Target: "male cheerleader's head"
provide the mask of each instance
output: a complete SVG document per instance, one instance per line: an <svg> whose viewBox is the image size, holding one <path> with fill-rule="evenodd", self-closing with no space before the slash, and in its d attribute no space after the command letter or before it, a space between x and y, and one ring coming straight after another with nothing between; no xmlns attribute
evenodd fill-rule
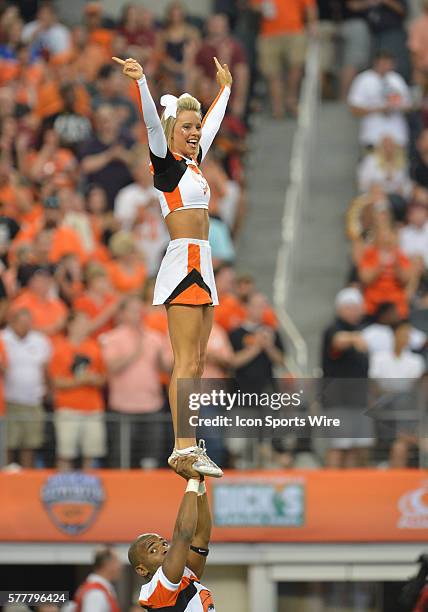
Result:
<svg viewBox="0 0 428 612"><path fill-rule="evenodd" d="M166 106L165 110L161 118L161 122L169 148L172 151L189 158L197 158L199 151L199 143L201 136L202 123L201 118L201 105L199 101L189 94L185 93L178 98L178 99L171 95L162 96L161 104Z"/></svg>
<svg viewBox="0 0 428 612"><path fill-rule="evenodd" d="M136 572L148 582L162 564L169 548L169 544L166 539L157 534L151 533L147 533L139 536L130 546L128 552L128 560Z"/></svg>

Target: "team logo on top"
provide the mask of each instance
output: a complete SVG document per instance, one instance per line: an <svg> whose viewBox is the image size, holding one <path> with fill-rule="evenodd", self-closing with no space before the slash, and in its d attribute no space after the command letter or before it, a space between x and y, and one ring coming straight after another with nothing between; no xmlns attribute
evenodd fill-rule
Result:
<svg viewBox="0 0 428 612"><path fill-rule="evenodd" d="M421 487L412 491L406 493L398 500L398 507L401 513L398 523L398 528L405 529L428 529L428 483L424 483Z"/></svg>
<svg viewBox="0 0 428 612"><path fill-rule="evenodd" d="M191 175L194 180L199 184L203 191L204 195L206 195L209 190L209 186L207 181L199 169L193 166L190 166L191 170L192 170Z"/></svg>
<svg viewBox="0 0 428 612"><path fill-rule="evenodd" d="M105 499L105 493L100 479L96 476L76 472L74 473L56 474L48 478L41 490L41 500L48 514L57 528L68 535L79 535L92 525Z"/></svg>

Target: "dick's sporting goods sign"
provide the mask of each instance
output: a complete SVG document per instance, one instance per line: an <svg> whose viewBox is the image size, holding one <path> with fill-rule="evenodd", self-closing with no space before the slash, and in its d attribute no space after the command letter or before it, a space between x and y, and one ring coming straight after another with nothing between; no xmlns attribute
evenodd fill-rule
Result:
<svg viewBox="0 0 428 612"><path fill-rule="evenodd" d="M257 482L251 481L245 482L219 482L213 487L214 505L214 524L219 527L234 526L303 527L305 518L305 483L301 479L294 481L273 481Z"/></svg>

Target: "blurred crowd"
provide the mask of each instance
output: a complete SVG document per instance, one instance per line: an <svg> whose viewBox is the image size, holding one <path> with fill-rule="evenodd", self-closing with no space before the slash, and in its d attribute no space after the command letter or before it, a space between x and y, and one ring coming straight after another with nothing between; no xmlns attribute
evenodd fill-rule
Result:
<svg viewBox="0 0 428 612"><path fill-rule="evenodd" d="M404 467L417 464L419 451L428 452L421 446L424 434L416 397L422 388L427 405L424 376L427 370L428 298L428 131L427 113L428 95L428 1L420 2L420 15L410 19L410 5L404 0L351 0L345 3L347 13L346 28L354 33L355 51L359 48L359 60L343 67L341 90L351 112L359 121L359 142L354 143L359 159L356 175L357 195L347 208L346 233L349 240L352 260L347 285L336 297L336 317L323 336L322 366L325 378L358 378L361 382L360 392L353 397L340 395L330 401L332 411L341 407L359 438L338 439L331 443L326 462L332 467L369 464L375 453L385 466ZM333 11L336 2L319 2ZM368 418L359 418L369 403ZM378 434L387 421L387 435ZM325 10L326 22L333 15Z"/></svg>
<svg viewBox="0 0 428 612"><path fill-rule="evenodd" d="M213 2L213 12L204 20L188 14L179 2L172 2L161 19L155 19L147 3L127 3L117 21L106 15L101 2L87 2L77 26L69 27L61 21L54 2L17 3L0 2L0 334L1 390L0 411L7 425L0 430L7 447L7 463L30 467L56 466L60 469L96 466L154 467L163 465L173 442L166 393L172 361L165 309L152 306L154 279L169 240L149 173L147 134L140 117L136 87L111 60L111 56L134 57L143 65L155 101L164 93L180 94L187 89L200 99L205 112L218 92L212 56L229 65L235 82L226 118L202 169L211 187L210 239L221 306L215 309L215 324L210 340L205 377L235 377L242 386L272 387L274 366L284 364L284 350L277 331L276 316L248 272L237 275L234 268L235 244L245 213L246 190L244 164L260 12L258 2L239 11L237 2ZM212 452L223 465L233 465L232 454L221 439L214 441Z"/></svg>

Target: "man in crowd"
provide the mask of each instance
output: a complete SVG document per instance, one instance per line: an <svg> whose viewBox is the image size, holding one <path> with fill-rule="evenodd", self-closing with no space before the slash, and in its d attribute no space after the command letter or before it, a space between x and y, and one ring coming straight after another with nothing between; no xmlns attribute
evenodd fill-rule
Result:
<svg viewBox="0 0 428 612"><path fill-rule="evenodd" d="M372 68L364 71L357 76L352 83L348 98L348 103L353 115L361 119L360 128L360 144L364 147L372 147L378 145L384 136L389 136L402 147L407 145L409 136L405 114L410 108L411 101L409 88L401 75L394 71L394 60L391 54L380 51L375 58Z"/></svg>
<svg viewBox="0 0 428 612"><path fill-rule="evenodd" d="M14 308L10 314L9 319L9 324L1 335L1 340L4 346L7 363L5 370L5 397L7 404L7 435L9 455L8 459L11 464L14 460L15 451L19 452L18 463L25 468L34 467L34 452L42 447L44 439L45 416L43 406L43 402L46 391L46 381L47 365L51 356L51 344L48 338L42 333L32 329L32 319L30 311L24 308Z"/></svg>
<svg viewBox="0 0 428 612"><path fill-rule="evenodd" d="M267 392L275 389L273 366L285 366L284 347L278 333L263 324L263 316L267 303L266 297L259 293L253 293L247 301L247 317L242 325L230 333L230 338L234 351L234 362L236 381L242 392Z"/></svg>
<svg viewBox="0 0 428 612"><path fill-rule="evenodd" d="M75 606L71 612L120 612L121 609L114 586L114 583L120 579L122 572L122 564L116 552L111 548L101 548L96 552L92 571L83 583L78 589L74 597Z"/></svg>
<svg viewBox="0 0 428 612"><path fill-rule="evenodd" d="M340 419L342 437L329 440L329 447L326 459L326 466L332 468L364 466L367 461L367 450L372 445L373 429L371 421L363 415L367 405L368 397L367 381L369 363L366 342L361 332L361 322L364 311L364 303L362 295L357 289L350 287L340 291L336 297L336 317L333 323L324 331L322 343L323 395L323 405L329 417Z"/></svg>
<svg viewBox="0 0 428 612"><path fill-rule="evenodd" d="M156 467L162 464L165 458L164 439L165 428L163 422L158 420L143 421L137 418L142 415L153 415L161 411L164 401L160 376L164 370L171 366L171 350L165 337L142 324L143 308L141 298L132 295L122 302L118 315L119 325L115 329L101 337L103 356L107 366L109 387L109 406L121 419L113 423L110 457L114 466L118 466L123 452L131 451L131 467ZM122 427L127 429L131 438L126 448L121 447L123 440L120 433Z"/></svg>
<svg viewBox="0 0 428 612"><path fill-rule="evenodd" d="M106 372L100 349L96 340L88 337L88 318L83 312L77 312L69 316L66 336L57 341L49 366L49 372L54 394L57 467L61 470L70 470L75 460L82 454L82 464L84 469L93 467L94 461L102 458L106 453L106 431L104 413L104 400L102 390L106 381Z"/></svg>
<svg viewBox="0 0 428 612"><path fill-rule="evenodd" d="M253 0L253 6L261 12L261 27L259 45L259 54L261 71L268 80L273 116L278 119L284 116L284 102L287 111L293 115L297 115L297 103L306 50L305 21L311 33L315 32L317 17L317 8L314 0L289 0L285 2L281 0ZM285 87L282 76L285 64L288 64L288 80Z"/></svg>

